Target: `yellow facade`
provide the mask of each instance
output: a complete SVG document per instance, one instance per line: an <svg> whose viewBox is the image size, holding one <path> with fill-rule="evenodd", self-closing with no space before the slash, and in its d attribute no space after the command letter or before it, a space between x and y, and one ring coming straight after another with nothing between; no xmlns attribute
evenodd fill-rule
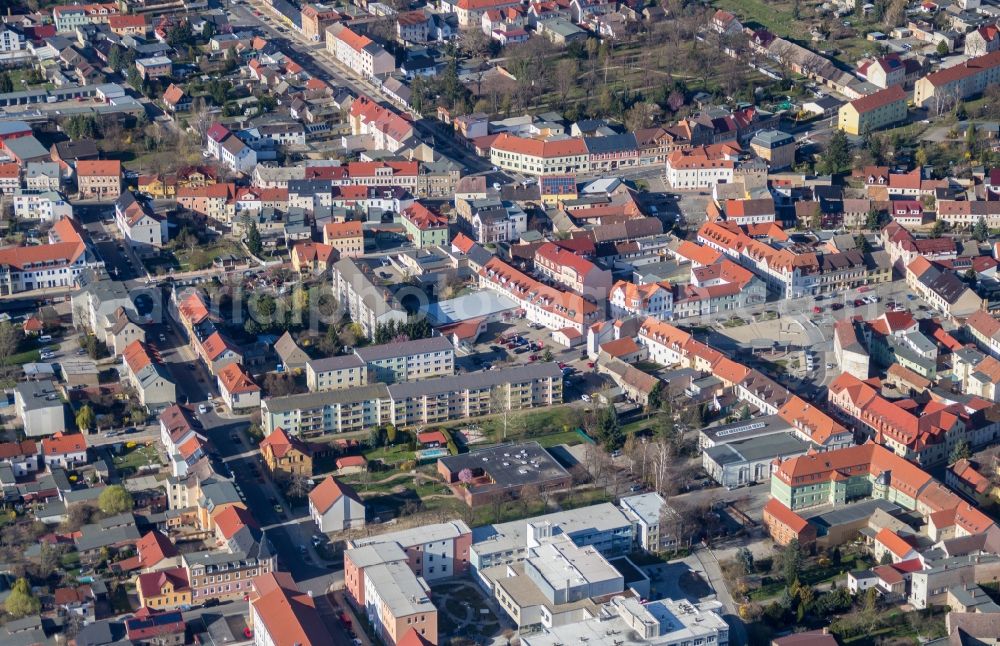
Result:
<svg viewBox="0 0 1000 646"><path fill-rule="evenodd" d="M848 134L853 135L860 135L866 132L872 132L892 124L904 121L907 115L907 106L905 98L887 103L879 107L859 113L852 103L847 103L840 108L838 119L838 128Z"/></svg>

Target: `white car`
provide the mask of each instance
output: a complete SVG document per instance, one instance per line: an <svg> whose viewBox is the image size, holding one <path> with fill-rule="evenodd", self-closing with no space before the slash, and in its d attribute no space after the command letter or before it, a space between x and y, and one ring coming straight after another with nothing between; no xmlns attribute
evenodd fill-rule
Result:
<svg viewBox="0 0 1000 646"><path fill-rule="evenodd" d="M205 414L210 411L209 410L208 406L205 404L200 404L198 408L198 412L201 414Z"/></svg>
<svg viewBox="0 0 1000 646"><path fill-rule="evenodd" d="M581 396L581 400L585 402L590 402L591 400L590 396L586 394L584 394Z"/></svg>

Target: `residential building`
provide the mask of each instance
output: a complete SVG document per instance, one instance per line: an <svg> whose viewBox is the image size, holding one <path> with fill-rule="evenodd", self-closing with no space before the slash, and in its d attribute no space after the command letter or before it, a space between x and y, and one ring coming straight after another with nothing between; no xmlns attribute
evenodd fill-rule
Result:
<svg viewBox="0 0 1000 646"><path fill-rule="evenodd" d="M277 479L289 479L299 476L307 478L312 477L313 467L312 452L307 444L296 437L287 435L281 428L277 428L260 442L259 446L265 465L270 473Z"/></svg>
<svg viewBox="0 0 1000 646"><path fill-rule="evenodd" d="M402 211L400 215L407 236L417 248L446 245L450 239L448 227L448 218L417 202Z"/></svg>
<svg viewBox="0 0 1000 646"><path fill-rule="evenodd" d="M260 405L261 389L246 372L239 363L230 363L219 370L217 377L219 391L224 401L231 411L250 409L257 409Z"/></svg>
<svg viewBox="0 0 1000 646"><path fill-rule="evenodd" d="M893 85L870 95L851 101L841 107L838 116L838 128L851 135L859 135L875 131L893 124L905 121L907 113L907 95L900 85Z"/></svg>
<svg viewBox="0 0 1000 646"><path fill-rule="evenodd" d="M620 280L610 289L609 300L611 317L617 319L635 316L641 318L653 317L662 320L670 320L673 316L673 291L671 286L668 282L664 281L642 285L637 285L630 281Z"/></svg>
<svg viewBox="0 0 1000 646"><path fill-rule="evenodd" d="M981 93L988 87L1000 83L1000 51L994 51L969 59L963 63L929 74L916 82L914 89L914 105L927 108L936 114L948 110L958 102Z"/></svg>
<svg viewBox="0 0 1000 646"><path fill-rule="evenodd" d="M14 386L14 401L18 419L23 427L25 435L30 438L42 437L66 431L66 413L62 396L54 381L21 381Z"/></svg>
<svg viewBox="0 0 1000 646"><path fill-rule="evenodd" d="M269 434L280 427L290 434L305 438L316 437L333 433L360 431L381 425L390 420L388 389L383 383L353 388L268 398L261 401L262 423L265 435Z"/></svg>
<svg viewBox="0 0 1000 646"><path fill-rule="evenodd" d="M330 634L321 617L312 595L301 592L288 572L271 572L252 579L252 590L249 594L249 627L253 631L255 644L271 646L322 646L329 642Z"/></svg>
<svg viewBox="0 0 1000 646"><path fill-rule="evenodd" d="M292 268L299 274L312 275L324 274L329 270L335 256L335 249L330 245L308 241L300 241L294 245L291 251Z"/></svg>
<svg viewBox="0 0 1000 646"><path fill-rule="evenodd" d="M479 271L479 280L480 286L491 289L507 296L522 307L528 320L554 330L573 330L581 334L592 324L603 319L603 312L593 303L587 300L581 295L551 287L528 276L494 256Z"/></svg>
<svg viewBox="0 0 1000 646"><path fill-rule="evenodd" d="M40 220L46 223L53 223L63 218L71 218L73 214L73 208L63 195L55 191L47 190L18 189L14 192L13 199L14 216L19 220Z"/></svg>
<svg viewBox="0 0 1000 646"><path fill-rule="evenodd" d="M365 365L369 374L368 382L392 383L422 380L437 377L454 375L454 347L445 336L434 336L423 339L416 339L404 342L362 347L356 349L355 354Z"/></svg>
<svg viewBox="0 0 1000 646"><path fill-rule="evenodd" d="M741 153L740 149L732 144L727 143L673 151L668 155L666 165L666 178L671 187L677 189L699 189L708 188L721 183L732 183L736 175L737 162Z"/></svg>
<svg viewBox="0 0 1000 646"><path fill-rule="evenodd" d="M192 603L192 590L188 581L188 571L181 566L164 570L142 574L137 578L136 585L139 603L141 607L157 611L167 611L190 607Z"/></svg>
<svg viewBox="0 0 1000 646"><path fill-rule="evenodd" d="M770 169L775 170L788 168L794 165L795 159L796 142L792 135L778 130L764 130L756 133L750 142L750 148L754 154L768 162Z"/></svg>
<svg viewBox="0 0 1000 646"><path fill-rule="evenodd" d="M143 80L148 80L171 76L173 72L173 65L171 59L165 56L155 56L135 60L135 66Z"/></svg>
<svg viewBox="0 0 1000 646"><path fill-rule="evenodd" d="M49 287L68 287L74 285L84 270L104 266L104 262L99 260L84 240L81 227L73 218L61 218L49 231L49 244L20 247L0 247L0 294L10 294Z"/></svg>
<svg viewBox="0 0 1000 646"><path fill-rule="evenodd" d="M42 460L46 467L50 469L57 467L65 469L73 469L88 462L87 455L87 444L85 436L81 433L65 434L57 431L53 436L43 438L41 444Z"/></svg>
<svg viewBox="0 0 1000 646"><path fill-rule="evenodd" d="M118 4L113 3L100 3L65 5L56 6L52 8L52 18L58 32L67 32L72 31L78 27L89 24L107 24L111 17L120 14Z"/></svg>
<svg viewBox="0 0 1000 646"><path fill-rule="evenodd" d="M363 527L366 520L366 510L364 504L358 495L350 486L338 481L332 476L328 476L308 494L310 518L314 521L321 532L328 533Z"/></svg>
<svg viewBox="0 0 1000 646"><path fill-rule="evenodd" d="M358 34L343 24L334 24L326 29L326 50L343 64L370 80L390 74L396 69L394 56L365 35Z"/></svg>
<svg viewBox="0 0 1000 646"><path fill-rule="evenodd" d="M364 255L365 249L363 228L361 221L347 221L343 222L330 222L323 225L323 243L330 246L336 250L339 258L354 258Z"/></svg>
<svg viewBox="0 0 1000 646"><path fill-rule="evenodd" d="M671 535L664 524L676 512L668 506L665 500L656 491L642 494L623 497L618 504L634 524L633 534L638 546L648 552L657 553L676 549L678 545L676 537Z"/></svg>
<svg viewBox="0 0 1000 646"><path fill-rule="evenodd" d="M301 14L302 34L310 40L319 41L323 40L327 28L342 19L341 14L333 7L325 4L316 3L302 5Z"/></svg>
<svg viewBox="0 0 1000 646"><path fill-rule="evenodd" d="M76 161L76 175L79 194L82 199L117 200L121 193L121 162L117 160L82 160Z"/></svg>
<svg viewBox="0 0 1000 646"><path fill-rule="evenodd" d="M403 307L389 291L374 284L371 275L361 270L357 262L349 258L343 258L334 264L332 272L336 299L341 307L345 307L353 322L360 325L365 335L371 338L378 326L388 324L391 320L400 323L407 321L407 314Z"/></svg>
<svg viewBox="0 0 1000 646"><path fill-rule="evenodd" d="M123 369L129 383L138 395L141 404L151 410L163 409L176 401L176 386L170 374L161 361L159 355L142 341L136 340L124 348L122 355Z"/></svg>
<svg viewBox="0 0 1000 646"><path fill-rule="evenodd" d="M166 220L154 214L145 203L138 202L131 191L126 191L115 201L115 218L116 224L125 241L140 255L145 255L156 253L168 241L168 228Z"/></svg>
<svg viewBox="0 0 1000 646"><path fill-rule="evenodd" d="M312 392L331 390L337 390L367 385L369 371L366 363L355 354L337 356L314 360L309 360L305 363L308 389Z"/></svg>
<svg viewBox="0 0 1000 646"><path fill-rule="evenodd" d="M980 310L983 306L983 299L964 283L953 271L941 268L924 257L917 257L906 268L906 281L911 290L918 294L939 312L953 318L963 318Z"/></svg>
<svg viewBox="0 0 1000 646"><path fill-rule="evenodd" d="M553 174L586 172L589 168L589 154L586 144L582 138L576 138L545 140L516 136L509 133L501 133L490 145L490 159L492 164L503 169L530 175L540 176Z"/></svg>
<svg viewBox="0 0 1000 646"><path fill-rule="evenodd" d="M535 250L534 263L535 271L543 277L565 286L588 300L599 302L606 300L612 286L612 277L611 272L598 266L583 256L574 252L555 242L546 242Z"/></svg>

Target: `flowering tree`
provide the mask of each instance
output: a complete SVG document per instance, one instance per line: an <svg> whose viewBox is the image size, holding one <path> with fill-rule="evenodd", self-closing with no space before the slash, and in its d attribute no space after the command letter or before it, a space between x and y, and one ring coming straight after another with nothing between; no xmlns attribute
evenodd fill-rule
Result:
<svg viewBox="0 0 1000 646"><path fill-rule="evenodd" d="M463 468L458 475L459 481L465 484L469 484L473 479L473 474L469 468Z"/></svg>

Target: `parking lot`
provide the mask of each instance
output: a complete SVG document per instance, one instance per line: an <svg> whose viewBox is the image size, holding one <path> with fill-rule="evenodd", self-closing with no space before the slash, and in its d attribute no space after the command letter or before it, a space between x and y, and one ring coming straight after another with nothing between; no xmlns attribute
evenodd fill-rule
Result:
<svg viewBox="0 0 1000 646"><path fill-rule="evenodd" d="M552 331L544 327L534 326L526 320L519 319L508 322L490 324L471 353L456 356L456 369L461 372L468 372L512 365L525 364L545 360L546 352L550 352L552 360L560 363L564 373L564 400L568 402L580 400L583 395L589 395L606 387L609 381L594 370L594 364L587 358L585 343L570 349L557 344L552 340Z"/></svg>

